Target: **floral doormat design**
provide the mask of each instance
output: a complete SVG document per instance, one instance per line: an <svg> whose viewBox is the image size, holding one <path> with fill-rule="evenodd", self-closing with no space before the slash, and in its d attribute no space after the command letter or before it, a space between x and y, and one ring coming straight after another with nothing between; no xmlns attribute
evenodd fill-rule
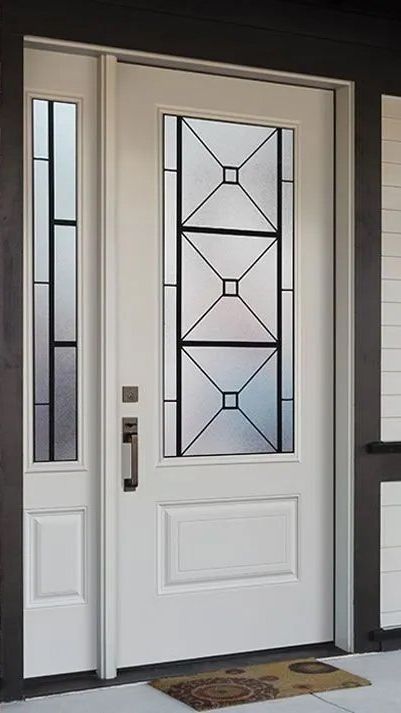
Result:
<svg viewBox="0 0 401 713"><path fill-rule="evenodd" d="M263 701L346 688L360 687L370 685L369 681L327 663L310 658L301 660L281 661L244 667L222 669L190 676L171 677L154 680L150 685L198 711L202 711L240 704Z"/></svg>

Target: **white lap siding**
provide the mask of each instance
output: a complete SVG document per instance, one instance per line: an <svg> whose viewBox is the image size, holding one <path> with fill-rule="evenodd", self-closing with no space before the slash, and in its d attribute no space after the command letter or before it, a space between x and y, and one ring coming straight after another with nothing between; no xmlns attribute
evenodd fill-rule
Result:
<svg viewBox="0 0 401 713"><path fill-rule="evenodd" d="M382 344L381 413L381 437L383 441L401 441L401 98L383 98L382 148Z"/></svg>
<svg viewBox="0 0 401 713"><path fill-rule="evenodd" d="M388 628L401 626L401 482L386 482L381 485L381 627Z"/></svg>
<svg viewBox="0 0 401 713"><path fill-rule="evenodd" d="M381 398L381 437L383 441L401 441L401 98L383 98L382 114L383 118L382 125L382 331ZM385 482L381 488L381 626L390 628L401 626L401 482Z"/></svg>

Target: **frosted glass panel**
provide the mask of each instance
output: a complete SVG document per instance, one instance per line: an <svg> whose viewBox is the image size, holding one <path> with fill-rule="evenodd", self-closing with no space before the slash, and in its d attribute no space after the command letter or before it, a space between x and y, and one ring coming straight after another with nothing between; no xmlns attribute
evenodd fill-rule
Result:
<svg viewBox="0 0 401 713"><path fill-rule="evenodd" d="M165 136L164 145L164 150L165 154L164 159L164 166L166 170L176 170L176 136L177 130L176 126L177 122L176 117L172 116L165 116L164 131Z"/></svg>
<svg viewBox="0 0 401 713"><path fill-rule="evenodd" d="M282 154L282 176L283 180L293 181L293 130L288 129L282 131L282 145L283 149Z"/></svg>
<svg viewBox="0 0 401 713"><path fill-rule="evenodd" d="M164 447L163 451L166 456L174 456L176 451L176 402L164 402Z"/></svg>
<svg viewBox="0 0 401 713"><path fill-rule="evenodd" d="M164 317L165 333L165 355L164 388L165 398L169 400L176 400L176 291L174 287L168 287L165 291L164 309L165 311Z"/></svg>
<svg viewBox="0 0 401 713"><path fill-rule="evenodd" d="M35 284L34 289L34 373L35 395L35 403L40 404L49 404L49 348L50 344L49 339L49 286L46 284Z"/></svg>
<svg viewBox="0 0 401 713"><path fill-rule="evenodd" d="M75 220L76 216L76 104L70 103L54 102L54 184L55 218L65 220Z"/></svg>
<svg viewBox="0 0 401 713"><path fill-rule="evenodd" d="M75 341L76 333L76 232L75 227L69 226L55 226L55 272L54 276L55 310L55 337L56 341Z"/></svg>
<svg viewBox="0 0 401 713"><path fill-rule="evenodd" d="M77 272L76 170L77 158L76 152L77 110L76 104L35 98L32 103L32 173L33 253L33 401L34 461L76 460L77 456L76 382L77 378Z"/></svg>
<svg viewBox="0 0 401 713"><path fill-rule="evenodd" d="M165 206L164 223L165 244L164 259L164 273L166 284L176 284L176 259L177 255L176 250L176 204L177 200L176 185L176 172L172 171L166 171L164 178L164 202Z"/></svg>
<svg viewBox="0 0 401 713"><path fill-rule="evenodd" d="M49 174L48 161L42 160L35 160L33 167L33 216L34 238L34 279L37 281L48 281L49 271Z"/></svg>
<svg viewBox="0 0 401 713"><path fill-rule="evenodd" d="M46 159L48 158L48 102L44 100L35 100L33 103L33 156L36 160L41 158Z"/></svg>
<svg viewBox="0 0 401 713"><path fill-rule="evenodd" d="M76 460L76 349L67 347L55 348L55 407L54 436L55 460Z"/></svg>
<svg viewBox="0 0 401 713"><path fill-rule="evenodd" d="M293 186L292 182L284 182L282 189L282 285L284 289L292 289L293 285L293 224Z"/></svg>
<svg viewBox="0 0 401 713"><path fill-rule="evenodd" d="M49 407L46 405L37 405L34 409L34 456L36 462L44 462L49 460Z"/></svg>
<svg viewBox="0 0 401 713"><path fill-rule="evenodd" d="M165 115L164 120L164 451L165 457L293 452L294 347L293 342L293 154L294 132L290 129L223 121Z"/></svg>

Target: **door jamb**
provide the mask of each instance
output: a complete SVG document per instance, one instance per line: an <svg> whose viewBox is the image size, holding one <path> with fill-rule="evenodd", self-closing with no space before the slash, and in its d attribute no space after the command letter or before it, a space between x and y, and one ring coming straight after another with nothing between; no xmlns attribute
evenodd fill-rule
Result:
<svg viewBox="0 0 401 713"><path fill-rule="evenodd" d="M99 621L98 676L108 680L116 676L117 628L117 588L116 571L117 549L117 479L114 466L118 457L118 399L117 360L109 345L116 343L112 332L116 323L116 282L114 242L115 221L113 196L115 177L115 98L117 61L213 74L333 90L335 99L335 170L334 181L335 211L334 304L335 362L334 401L335 405L334 492L335 521L334 600L335 645L349 652L354 648L353 616L354 504L354 83L350 81L206 61L197 61L186 58L33 37L25 37L25 47L90 55L99 57L100 117L101 136L100 142L101 340L102 363L101 370L101 423L102 447L100 480L101 488L99 526L100 536Z"/></svg>

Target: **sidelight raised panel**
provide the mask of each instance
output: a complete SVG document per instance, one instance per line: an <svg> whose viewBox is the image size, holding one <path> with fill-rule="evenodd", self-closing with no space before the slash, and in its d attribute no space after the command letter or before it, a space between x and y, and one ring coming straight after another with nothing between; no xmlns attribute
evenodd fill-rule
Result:
<svg viewBox="0 0 401 713"><path fill-rule="evenodd" d="M297 527L298 497L237 501L168 504L158 505L159 539L159 591L167 593L176 590L210 589L292 581L297 580Z"/></svg>
<svg viewBox="0 0 401 713"><path fill-rule="evenodd" d="M33 510L26 512L26 607L30 608L77 604L84 604L86 599L86 508L77 509Z"/></svg>

